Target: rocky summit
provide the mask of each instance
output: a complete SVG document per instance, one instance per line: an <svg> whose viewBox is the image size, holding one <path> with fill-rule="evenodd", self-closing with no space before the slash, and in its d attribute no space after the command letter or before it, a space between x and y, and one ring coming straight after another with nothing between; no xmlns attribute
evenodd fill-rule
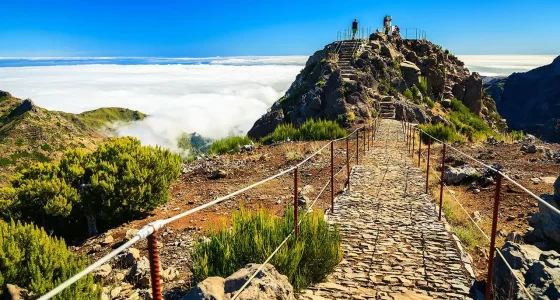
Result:
<svg viewBox="0 0 560 300"><path fill-rule="evenodd" d="M560 142L560 55L551 64L540 67L524 73L515 73L504 79L494 81L486 86L486 90L488 90L496 101L497 107L503 117L507 119L508 125L513 129L526 131L531 133L544 140L552 142Z"/></svg>
<svg viewBox="0 0 560 300"><path fill-rule="evenodd" d="M483 81L478 73L470 73L462 61L440 46L425 40L406 40L396 36L387 36L381 33L374 33L368 39L332 42L310 56L305 66L282 98L275 102L263 116L255 122L248 135L253 138L261 138L273 132L276 127L283 124L291 124L298 126L309 119L324 119L336 121L349 127L357 123L367 122L378 114L385 118L401 119L404 113L408 120L416 123L447 122L442 113L433 112L426 103L433 100L441 103L445 107L455 98L463 102L471 111L485 120L495 128L505 128L503 122L497 113L495 103L483 88Z"/></svg>

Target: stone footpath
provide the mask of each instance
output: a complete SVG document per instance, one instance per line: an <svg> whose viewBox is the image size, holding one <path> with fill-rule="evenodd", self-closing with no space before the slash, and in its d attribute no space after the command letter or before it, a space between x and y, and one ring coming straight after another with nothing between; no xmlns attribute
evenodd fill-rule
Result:
<svg viewBox="0 0 560 300"><path fill-rule="evenodd" d="M375 145L352 171L351 180L351 188L339 197L335 204L335 213L329 220L339 225L343 236L342 247L344 252L343 259L333 274L329 275L326 282L318 284L304 291L299 295L299 299L467 299L471 285L468 273L461 263L460 255L456 249L454 240L439 220L434 202L424 191L425 184L423 171L415 167L404 146L401 123L394 120L382 120Z"/></svg>

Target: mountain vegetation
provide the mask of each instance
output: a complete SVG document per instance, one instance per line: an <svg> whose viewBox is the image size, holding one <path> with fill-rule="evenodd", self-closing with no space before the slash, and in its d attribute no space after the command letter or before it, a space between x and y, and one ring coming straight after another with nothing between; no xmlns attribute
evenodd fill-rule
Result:
<svg viewBox="0 0 560 300"><path fill-rule="evenodd" d="M71 237L97 234L99 227L104 230L132 219L144 216L160 204L166 203L169 199L169 185L177 179L180 172L181 159L178 155L158 147L142 146L139 140L131 137L110 139L91 152L81 149L68 150L58 163L38 163L18 173L11 182L12 187L3 189L3 198L0 203L4 208L1 213L4 217L35 223L60 236Z"/></svg>
<svg viewBox="0 0 560 300"><path fill-rule="evenodd" d="M49 236L44 230L32 224L26 224L12 221L8 223L0 221L0 299L8 298L5 291L6 285L11 284L25 289L36 295L41 295L49 291L86 267L90 263L84 257L78 256L67 249L65 242L61 239ZM101 290L94 285L93 277L91 273L64 290L52 299L72 299L83 300L100 298Z"/></svg>
<svg viewBox="0 0 560 300"><path fill-rule="evenodd" d="M52 111L36 106L30 99L22 100L14 97L7 92L0 91L0 186L8 184L9 178L13 173L29 167L34 163L40 162L45 163L59 160L66 149L76 148L93 149L100 143L107 139L107 132L110 131L114 122L129 122L144 119L145 115L139 112L121 108L103 108L78 114L74 114L56 111Z"/></svg>

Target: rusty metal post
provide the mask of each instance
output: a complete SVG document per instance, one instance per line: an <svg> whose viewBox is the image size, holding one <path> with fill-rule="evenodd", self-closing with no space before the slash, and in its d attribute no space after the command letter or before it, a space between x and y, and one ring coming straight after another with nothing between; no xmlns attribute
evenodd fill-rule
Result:
<svg viewBox="0 0 560 300"><path fill-rule="evenodd" d="M330 147L331 153L331 168L330 172L331 178L331 213L335 212L334 211L334 143L332 140L331 143Z"/></svg>
<svg viewBox="0 0 560 300"><path fill-rule="evenodd" d="M442 151L441 174L440 183L440 198L439 215L438 220L441 221L442 204L443 194L444 179L445 161L446 145L444 142L443 146Z"/></svg>
<svg viewBox="0 0 560 300"><path fill-rule="evenodd" d="M427 155L427 163L426 180L426 195L428 192L429 179L430 161L430 151L432 140L431 141L431 136L429 136L428 146Z"/></svg>
<svg viewBox="0 0 560 300"><path fill-rule="evenodd" d="M415 136L416 131L414 127L412 129L412 150L411 154L412 158L414 157L415 143Z"/></svg>
<svg viewBox="0 0 560 300"><path fill-rule="evenodd" d="M419 136L419 140L418 157L418 168L420 168L420 164L421 158L420 160L421 154L421 149L422 141L421 137L422 135L422 131L418 130Z"/></svg>
<svg viewBox="0 0 560 300"><path fill-rule="evenodd" d="M493 216L492 223L491 240L490 245L490 249L488 263L488 268L486 288L485 295L485 300L489 300L491 296L493 273L494 256L496 232L497 228L498 216L500 200L500 192L501 188L502 176L498 173L496 183L496 188L494 198Z"/></svg>
<svg viewBox="0 0 560 300"><path fill-rule="evenodd" d="M370 148L370 143L371 139L370 136L371 132L373 132L372 128L373 126L373 125L368 127L368 133L366 138L367 140L367 149L369 152Z"/></svg>
<svg viewBox="0 0 560 300"><path fill-rule="evenodd" d="M359 163L359 128L356 132L356 165L360 164Z"/></svg>
<svg viewBox="0 0 560 300"><path fill-rule="evenodd" d="M348 190L350 190L350 173L349 156L349 138L346 138L346 160L347 178L347 182Z"/></svg>
<svg viewBox="0 0 560 300"><path fill-rule="evenodd" d="M298 167L296 167L294 171L294 231L296 239L297 240L299 232L298 223L298 173Z"/></svg>
<svg viewBox="0 0 560 300"><path fill-rule="evenodd" d="M154 233L153 233L147 237L148 249L148 253L150 265L151 284L152 290L152 296L154 300L162 300L160 273L159 254L158 247L157 242L158 244L157 237L157 231L154 230Z"/></svg>
<svg viewBox="0 0 560 300"><path fill-rule="evenodd" d="M367 128L365 127L363 127L363 151L365 155L366 149L366 144Z"/></svg>

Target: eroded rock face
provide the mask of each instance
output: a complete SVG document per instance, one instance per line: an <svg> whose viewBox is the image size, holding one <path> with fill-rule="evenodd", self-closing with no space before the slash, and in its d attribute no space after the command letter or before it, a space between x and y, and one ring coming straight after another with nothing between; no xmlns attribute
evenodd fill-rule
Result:
<svg viewBox="0 0 560 300"><path fill-rule="evenodd" d="M474 112L476 114L480 114L482 109L483 90L482 88L483 84L482 79L478 73L474 71L465 83L465 94L463 99L463 103L468 107L470 111Z"/></svg>
<svg viewBox="0 0 560 300"><path fill-rule="evenodd" d="M414 85L418 86L419 84L420 77L421 73L420 69L413 63L408 61L404 61L400 64L403 74L403 78L405 81L408 87Z"/></svg>
<svg viewBox="0 0 560 300"><path fill-rule="evenodd" d="M500 252L522 282L522 283L535 299L558 299L560 296L560 254L554 251L543 251L532 245L522 245L507 241L501 249ZM494 275L494 291L497 293L498 299L528 299L523 290L516 284L511 272L499 255L495 256Z"/></svg>
<svg viewBox="0 0 560 300"><path fill-rule="evenodd" d="M544 204L539 201L539 211L529 219L529 223L534 229L525 236L525 242L534 243L544 249L553 249L560 250L560 216L558 215ZM560 185L560 180L557 179L554 184L554 195L541 195L542 199L554 207L558 209L560 208L560 195L558 195L558 185Z"/></svg>
<svg viewBox="0 0 560 300"><path fill-rule="evenodd" d="M182 300L189 300L210 299L214 300L229 299L234 296L237 292L261 265L259 264L249 264L244 267L225 279L220 277L210 277L201 282L186 295ZM295 299L293 289L286 276L279 274L272 265L267 264L248 285L243 291L238 298L247 300L251 299L264 300L268 299L287 300Z"/></svg>

